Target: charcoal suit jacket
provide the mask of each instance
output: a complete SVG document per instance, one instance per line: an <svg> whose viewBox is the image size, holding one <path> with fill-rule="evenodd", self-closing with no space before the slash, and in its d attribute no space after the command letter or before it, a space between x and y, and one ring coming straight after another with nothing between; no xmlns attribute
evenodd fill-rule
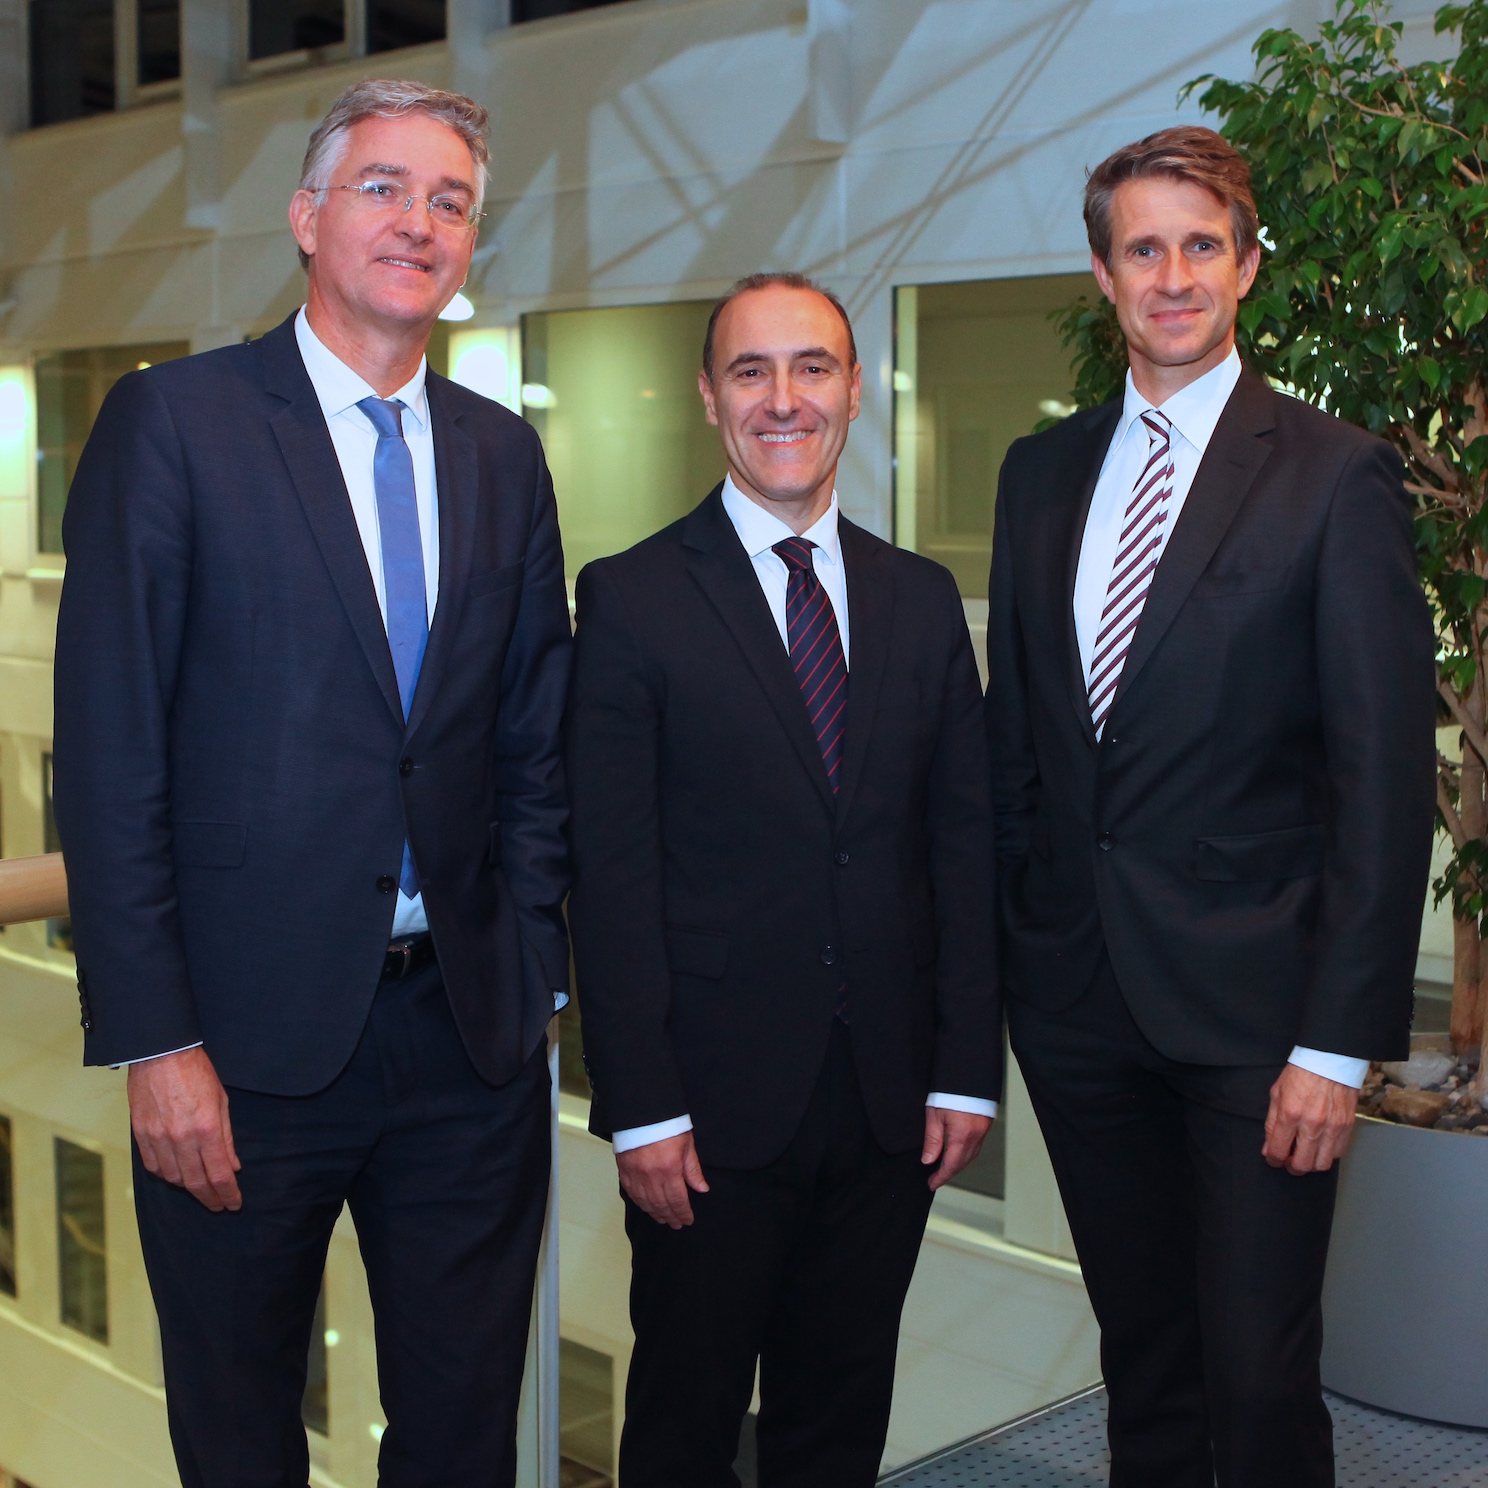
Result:
<svg viewBox="0 0 1488 1488"><path fill-rule="evenodd" d="M995 1100L1000 1092L1000 1009L994 963L992 838L978 677L961 601L948 571L838 519L852 633L845 750L835 799L794 671L752 565L723 506L720 487L688 516L626 553L589 564L578 577L576 658L568 742L575 880L570 905L585 1052L594 1091L591 1129L602 1136L690 1113L701 1160L732 1168L760 1168L782 1153L800 1124L824 1061L840 988L848 989L853 1054L872 1131L887 1151L905 1152L923 1141L926 1097L935 1089Z"/></svg>
<svg viewBox="0 0 1488 1488"><path fill-rule="evenodd" d="M406 723L370 570L323 413L299 353L292 318L259 340L128 374L108 395L79 464L63 523L68 568L60 606L55 672L55 808L66 861L89 1064L132 1060L202 1041L225 1084L289 1096L322 1089L349 1060L367 1018L388 946L404 840L411 841L427 918L455 1018L477 1071L493 1085L512 1079L538 1045L569 972L561 905L567 886L561 724L572 650L554 497L536 433L519 417L430 371L426 384L438 477L439 595L417 688Z"/></svg>
<svg viewBox="0 0 1488 1488"><path fill-rule="evenodd" d="M1100 742L1091 723L1073 618L1073 590L1087 512L1122 404L1082 412L1011 447L1000 476L990 588L988 730L997 831L1004 970L1008 994L1054 1010L1072 1004L1091 982L1103 945L1138 1026L1171 1059L1222 1066L1281 1064L1295 1045L1364 1058L1399 1058L1407 1051L1414 969L1433 832L1435 789L1434 634L1415 570L1410 507L1397 456L1384 442L1281 393L1245 372L1224 409L1156 572Z"/></svg>

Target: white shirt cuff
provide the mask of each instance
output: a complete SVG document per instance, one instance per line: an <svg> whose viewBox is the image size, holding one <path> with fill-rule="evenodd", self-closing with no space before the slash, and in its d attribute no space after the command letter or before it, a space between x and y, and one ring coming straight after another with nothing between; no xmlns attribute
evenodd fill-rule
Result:
<svg viewBox="0 0 1488 1488"><path fill-rule="evenodd" d="M614 1132L612 1139L614 1153L618 1155L630 1150L665 1140L692 1130L693 1126L690 1115L685 1115L644 1126Z"/></svg>
<svg viewBox="0 0 1488 1488"><path fill-rule="evenodd" d="M145 1063L193 1048L202 1047L201 1041L176 1049L149 1056L145 1056L132 1061L125 1061L109 1067L113 1069L128 1068L132 1065Z"/></svg>
<svg viewBox="0 0 1488 1488"><path fill-rule="evenodd" d="M927 1107L957 1111L996 1119L998 1112L998 1102L986 1099L938 1092L933 1092L927 1098L926 1103Z"/></svg>
<svg viewBox="0 0 1488 1488"><path fill-rule="evenodd" d="M1317 1075L1356 1090L1362 1088L1369 1069L1369 1060L1329 1053L1299 1046L1292 1050L1287 1062Z"/></svg>

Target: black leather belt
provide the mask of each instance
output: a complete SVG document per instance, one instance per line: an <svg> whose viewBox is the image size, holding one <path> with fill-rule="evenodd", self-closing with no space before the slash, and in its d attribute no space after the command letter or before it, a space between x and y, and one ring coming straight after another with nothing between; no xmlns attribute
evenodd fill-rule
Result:
<svg viewBox="0 0 1488 1488"><path fill-rule="evenodd" d="M390 943L383 963L382 980L402 980L436 959L431 935L424 933Z"/></svg>

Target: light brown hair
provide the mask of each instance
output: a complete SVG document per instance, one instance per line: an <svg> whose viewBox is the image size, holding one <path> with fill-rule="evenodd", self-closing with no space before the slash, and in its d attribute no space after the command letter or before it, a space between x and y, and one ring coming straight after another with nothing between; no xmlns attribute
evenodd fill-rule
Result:
<svg viewBox="0 0 1488 1488"><path fill-rule="evenodd" d="M1109 267L1112 253L1111 204L1117 187L1126 181L1161 177L1190 182L1206 189L1229 208L1238 259L1244 259L1259 242L1259 225L1248 163L1238 150L1217 132L1200 126L1176 126L1155 133L1114 152L1089 173L1084 194L1084 216L1091 251Z"/></svg>
<svg viewBox="0 0 1488 1488"><path fill-rule="evenodd" d="M726 306L742 294L771 287L780 287L810 291L823 297L836 310L846 328L849 345L849 371L857 362L855 339L849 316L839 297L800 272L758 272L738 280L714 306L707 326L702 354L704 375L712 382L715 334L717 322Z"/></svg>

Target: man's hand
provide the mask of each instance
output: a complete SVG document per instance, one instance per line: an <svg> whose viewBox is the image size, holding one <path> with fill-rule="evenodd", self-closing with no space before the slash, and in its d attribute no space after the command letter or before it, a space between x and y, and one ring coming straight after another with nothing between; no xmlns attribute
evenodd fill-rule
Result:
<svg viewBox="0 0 1488 1488"><path fill-rule="evenodd" d="M241 1166L233 1146L227 1095L204 1048L197 1047L129 1066L128 1095L133 1133L146 1168L151 1173L184 1188L212 1212L241 1209L242 1199L235 1175Z"/></svg>
<svg viewBox="0 0 1488 1488"><path fill-rule="evenodd" d="M1345 1153L1352 1137L1359 1092L1352 1088L1288 1063L1271 1090L1263 1157L1273 1167L1284 1167L1294 1175L1329 1171L1334 1161Z"/></svg>
<svg viewBox="0 0 1488 1488"><path fill-rule="evenodd" d="M618 1154L616 1158L621 1186L628 1197L655 1221L676 1230L695 1222L688 1191L709 1192L695 1149L693 1135L691 1131Z"/></svg>
<svg viewBox="0 0 1488 1488"><path fill-rule="evenodd" d="M929 1187L933 1191L949 1182L975 1159L992 1124L990 1117L935 1107L926 1107L925 1138L921 1161L926 1166L939 1161L939 1165L929 1179Z"/></svg>

